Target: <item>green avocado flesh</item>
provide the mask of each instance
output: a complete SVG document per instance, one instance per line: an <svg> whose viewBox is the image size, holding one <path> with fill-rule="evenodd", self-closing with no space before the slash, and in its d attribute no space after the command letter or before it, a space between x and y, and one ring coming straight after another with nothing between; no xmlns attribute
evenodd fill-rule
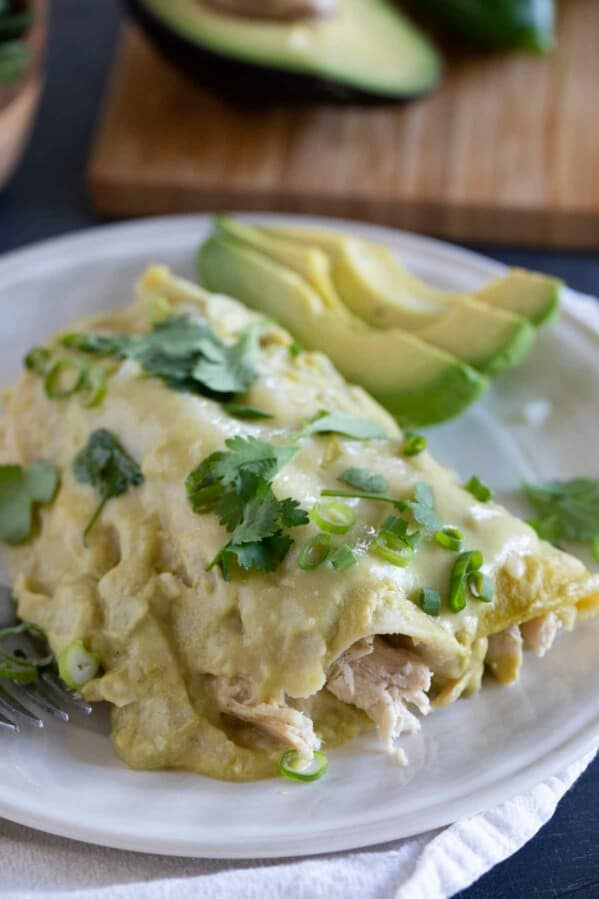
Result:
<svg viewBox="0 0 599 899"><path fill-rule="evenodd" d="M546 322L558 311L561 282L554 278L522 270L515 269L481 289L468 294L445 291L424 282L404 269L395 256L385 247L333 231L298 228L264 228L259 231L273 239L321 249L330 258L332 280L343 303L371 326L386 329L399 327L457 356L486 374L495 375L519 363L533 345L536 326Z"/></svg>
<svg viewBox="0 0 599 899"><path fill-rule="evenodd" d="M202 284L211 291L230 295L278 321L291 332L304 347L325 352L345 377L365 388L401 422L416 425L433 424L458 415L481 395L488 383L484 377L454 357L399 329L386 331L371 328L344 308L330 309L313 287L298 274L244 243L221 232L208 239L199 251L199 275Z"/></svg>
<svg viewBox="0 0 599 899"><path fill-rule="evenodd" d="M392 0L337 0L336 12L329 17L284 21L251 18L219 12L206 0L131 0L130 7L155 40L176 61L176 48L172 46L172 37L182 42L180 48L187 69L194 68L189 49L197 49L197 73L201 78L210 62L204 54L211 54L214 60L242 63L252 69L247 73L252 77L270 72L270 81L282 78L276 86L284 93L286 72L292 77L291 94L302 95L302 78L308 95L313 88L322 88L326 95L326 83L341 88L335 99L352 99L352 91L381 100L401 99L422 95L434 87L440 76L440 57L428 39L402 15ZM241 76L236 88L241 95L244 91L243 72L237 72ZM263 80L265 92L269 92L268 80Z"/></svg>
<svg viewBox="0 0 599 899"><path fill-rule="evenodd" d="M387 248L339 235L333 253L330 241L324 241L320 248L282 237L273 228L267 232L226 218L219 218L218 227L228 235L242 240L303 277L314 287L330 308L342 309L343 305L373 328L404 330L437 347L451 353L486 374L494 375L520 361L531 347L535 333L533 326L522 317L480 303L468 295L455 295L449 300L444 292L428 286L404 270Z"/></svg>

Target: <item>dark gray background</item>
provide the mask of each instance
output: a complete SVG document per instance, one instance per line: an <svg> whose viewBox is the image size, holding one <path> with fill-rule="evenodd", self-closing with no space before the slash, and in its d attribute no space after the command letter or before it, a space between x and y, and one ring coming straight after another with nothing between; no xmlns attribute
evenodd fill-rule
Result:
<svg viewBox="0 0 599 899"><path fill-rule="evenodd" d="M29 148L13 181L0 195L0 253L37 240L98 224L98 219L89 206L83 175L121 15L117 0L53 0L48 76L43 100ZM599 758L563 800L554 817L526 847L461 894L459 899L543 899L599 897ZM592 293L599 293L599 256L497 247L477 247L496 259L557 274L575 288Z"/></svg>

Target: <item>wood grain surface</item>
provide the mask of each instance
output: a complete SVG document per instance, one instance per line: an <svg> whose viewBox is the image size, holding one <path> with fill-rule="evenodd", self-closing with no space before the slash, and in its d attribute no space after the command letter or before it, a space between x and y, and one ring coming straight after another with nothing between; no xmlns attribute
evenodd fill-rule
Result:
<svg viewBox="0 0 599 899"><path fill-rule="evenodd" d="M225 209L250 209L296 211L358 218L460 239L581 248L599 248L599 2L595 0L561 0L558 49L546 59L514 54L479 55L462 54L449 59L445 79L436 93L412 105L368 109L353 107L249 108L218 98L193 84L158 57L136 30L123 34L89 169L89 185L96 210L114 216Z"/></svg>

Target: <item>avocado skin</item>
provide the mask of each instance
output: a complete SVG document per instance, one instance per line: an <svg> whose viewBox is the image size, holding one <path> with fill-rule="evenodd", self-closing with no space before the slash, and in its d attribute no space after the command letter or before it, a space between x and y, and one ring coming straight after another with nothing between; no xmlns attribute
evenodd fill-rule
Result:
<svg viewBox="0 0 599 899"><path fill-rule="evenodd" d="M130 13L163 56L182 70L196 83L205 86L233 101L242 101L254 105L285 102L301 105L306 103L323 102L337 105L352 104L371 106L404 103L428 94L435 85L428 84L422 91L399 95L379 94L311 75L284 70L242 61L213 52L171 30L162 20L145 7L142 0L125 0Z"/></svg>
<svg viewBox="0 0 599 899"><path fill-rule="evenodd" d="M487 360L482 359L470 362L477 370L490 377L495 377L510 368L517 366L531 350L536 336L536 328L526 319L522 318L514 328L513 336L506 344L503 350L495 353Z"/></svg>
<svg viewBox="0 0 599 899"><path fill-rule="evenodd" d="M465 365L460 368L453 368L437 381L429 382L425 388L420 387L412 390L403 390L399 400L397 394L378 391L374 396L395 418L402 427L411 426L423 427L442 423L463 413L467 407L476 402L484 393L489 383L473 369Z"/></svg>
<svg viewBox="0 0 599 899"><path fill-rule="evenodd" d="M389 411L401 425L424 426L437 424L459 415L485 392L489 384L486 378L469 366L455 360L455 364L444 367L441 374L425 382L421 382L411 387L403 386L398 390L391 382L387 388L380 384L376 387L362 382L363 387ZM230 278L232 253L256 258L262 256L233 238L216 233L207 239L198 251L197 265L199 281L207 290L230 295L251 307L258 308L252 301L251 295L242 295L238 289L239 279ZM361 379L359 372L364 359L356 357L353 361L352 371L340 369L349 382L360 383ZM303 344L309 349L308 341L304 339ZM318 350L326 354L325 348Z"/></svg>
<svg viewBox="0 0 599 899"><path fill-rule="evenodd" d="M519 49L534 53L546 53L555 46L555 0L490 0L428 0L427 13L437 17L448 29L461 34L483 47Z"/></svg>

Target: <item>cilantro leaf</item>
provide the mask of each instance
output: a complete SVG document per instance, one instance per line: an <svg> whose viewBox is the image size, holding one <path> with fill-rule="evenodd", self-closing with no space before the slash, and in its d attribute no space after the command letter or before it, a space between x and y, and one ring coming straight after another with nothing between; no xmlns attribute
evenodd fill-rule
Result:
<svg viewBox="0 0 599 899"><path fill-rule="evenodd" d="M287 527L293 527L305 525L309 523L309 515L305 510L301 509L299 501L289 498L285 498L280 504L280 515L282 523Z"/></svg>
<svg viewBox="0 0 599 899"><path fill-rule="evenodd" d="M254 324L242 335L238 343L231 346L220 344L218 351L213 352L211 357L207 354L197 362L192 371L192 378L216 393L228 393L232 394L245 392L249 387L257 375L257 361L259 353L259 338L262 328L262 324Z"/></svg>
<svg viewBox="0 0 599 899"><path fill-rule="evenodd" d="M115 436L108 430L102 429L94 432L86 445L77 455L73 464L73 471L76 478L80 483L88 483L95 487L100 495L100 502L83 532L84 544L91 529L97 520L108 500L123 494L131 487L143 484L144 477L138 464L125 450Z"/></svg>
<svg viewBox="0 0 599 899"><path fill-rule="evenodd" d="M36 461L26 468L16 465L0 465L0 540L10 545L17 545L28 539L32 532L34 507L38 504L48 503L53 499L58 483L58 474L55 468L42 461Z"/></svg>
<svg viewBox="0 0 599 899"><path fill-rule="evenodd" d="M246 499L243 506L242 515L233 532L231 540L236 545L255 542L274 535L280 530L279 521L281 514L281 505L272 491L270 483L262 478L254 477L253 495Z"/></svg>
<svg viewBox="0 0 599 899"><path fill-rule="evenodd" d="M70 333L61 338L62 344L84 353L136 360L148 374L161 378L172 389L229 397L237 393L246 391L257 375L257 366L259 355L259 337L263 327L262 323L254 323L244 333L235 345L224 344L206 323L194 321L184 315L172 315L154 324L152 331L145 334L121 335L106 335L90 333Z"/></svg>
<svg viewBox="0 0 599 899"><path fill-rule="evenodd" d="M343 413L330 413L321 409L295 436L301 438L317 434L324 434L335 433L358 440L385 439L389 436L383 427L366 419L357 418L351 415Z"/></svg>
<svg viewBox="0 0 599 899"><path fill-rule="evenodd" d="M207 568L211 569L216 563L220 566L224 581L229 581L235 578L235 565L246 571L255 570L268 573L277 569L286 556L294 540L280 531L275 534L262 540L238 545L228 542Z"/></svg>
<svg viewBox="0 0 599 899"><path fill-rule="evenodd" d="M225 580L231 580L239 569L245 570L272 571L283 561L293 541L282 529L308 524L308 516L295 499L287 498L279 501L272 488L272 478L295 454L297 447L271 445L256 438L237 436L226 440L227 451L214 452L189 474L186 481L187 494L194 511L201 513L215 511L221 523L232 535L209 565L207 571L218 564Z"/></svg>
<svg viewBox="0 0 599 899"><path fill-rule="evenodd" d="M297 447L274 445L251 436L247 437L237 436L225 440L230 452L222 452L213 454L212 472L215 478L227 487L238 482L241 472L250 472L261 475L268 480L272 479L280 469L290 461L297 452Z"/></svg>
<svg viewBox="0 0 599 899"><path fill-rule="evenodd" d="M388 483L381 475L370 472L367 468L351 467L338 476L338 480L363 491L376 494L383 493L388 490Z"/></svg>
<svg viewBox="0 0 599 899"><path fill-rule="evenodd" d="M539 484L524 484L525 493L539 516L538 520L530 522L542 538L557 544L561 539L592 543L599 534L599 481L589 478L576 478L568 481L553 480Z"/></svg>

